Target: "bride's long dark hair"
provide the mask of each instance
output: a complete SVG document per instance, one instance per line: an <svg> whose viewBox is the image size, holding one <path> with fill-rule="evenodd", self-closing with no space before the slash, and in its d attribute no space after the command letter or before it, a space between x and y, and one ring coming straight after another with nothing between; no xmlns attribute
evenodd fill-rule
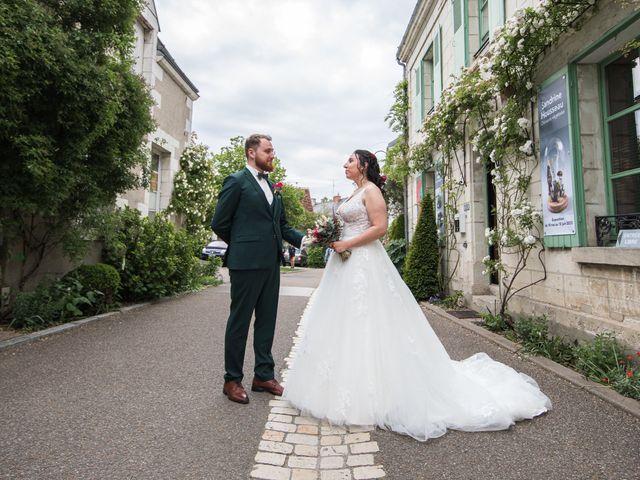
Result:
<svg viewBox="0 0 640 480"><path fill-rule="evenodd" d="M368 180L377 186L383 191L386 180L386 176L382 176L380 173L380 167L376 156L368 150L363 150L359 149L354 151L354 153L358 159L359 165Z"/></svg>

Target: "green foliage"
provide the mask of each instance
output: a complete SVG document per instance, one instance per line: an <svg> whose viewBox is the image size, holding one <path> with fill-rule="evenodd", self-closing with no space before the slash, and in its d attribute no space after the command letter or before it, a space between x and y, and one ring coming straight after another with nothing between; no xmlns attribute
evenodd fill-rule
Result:
<svg viewBox="0 0 640 480"><path fill-rule="evenodd" d="M101 263L91 265L82 265L67 274L63 279L76 279L86 290L100 292L102 295L96 304L96 311L105 311L115 306L120 286L120 276L117 270L113 266Z"/></svg>
<svg viewBox="0 0 640 480"><path fill-rule="evenodd" d="M440 259L438 245L438 234L436 225L433 201L428 192L423 199L422 206L415 232L406 259L403 272L404 280L417 300L424 300L440 292L440 284L438 276Z"/></svg>
<svg viewBox="0 0 640 480"><path fill-rule="evenodd" d="M104 305L103 296L101 292L89 289L82 285L79 280L73 277L69 277L61 281L41 283L33 292L22 292L17 295L12 311L13 320L10 325L14 328L23 329L30 331L38 330L69 321L78 317L99 313Z"/></svg>
<svg viewBox="0 0 640 480"><path fill-rule="evenodd" d="M592 342L577 347L577 355L576 368L588 378L606 385L610 385L613 389L626 396L640 400L640 369L638 365L639 352L634 355L624 355L623 349L612 333L597 334Z"/></svg>
<svg viewBox="0 0 640 480"><path fill-rule="evenodd" d="M157 215L152 218L143 218L137 210L127 208L116 212L112 215L104 232L103 260L119 270L122 283L121 294L123 299L131 301L157 298L189 290L197 287L200 274L199 261L195 254L201 247L200 239L190 236L186 230L177 228L162 215Z"/></svg>
<svg viewBox="0 0 640 480"><path fill-rule="evenodd" d="M577 369L583 373L588 377L597 381L607 376L610 369L617 368L618 365L624 358L623 350L612 333L597 334L591 343L579 346L577 350L579 359L576 364Z"/></svg>
<svg viewBox="0 0 640 480"><path fill-rule="evenodd" d="M517 338L523 345L526 352L531 354L544 356L551 359L556 362L568 366L573 366L576 358L576 353L574 345L557 336L549 335L548 319L544 316L520 317L513 323L513 328Z"/></svg>
<svg viewBox="0 0 640 480"><path fill-rule="evenodd" d="M462 300L464 297L464 292L460 290L457 290L452 294L444 297L440 303L442 307L449 310L453 310L459 308Z"/></svg>
<svg viewBox="0 0 640 480"><path fill-rule="evenodd" d="M304 195L304 190L302 189L285 183L280 194L281 195L288 223L293 227L299 230L304 231L313 227L316 219L316 214L305 209L302 203Z"/></svg>
<svg viewBox="0 0 640 480"><path fill-rule="evenodd" d="M406 259L406 242L403 237L402 239L397 239L391 240L386 244L385 248L392 262L400 274L402 274L404 263Z"/></svg>
<svg viewBox="0 0 640 480"><path fill-rule="evenodd" d="M311 247L307 249L307 266L311 268L324 268L325 264L324 259L324 247Z"/></svg>
<svg viewBox="0 0 640 480"><path fill-rule="evenodd" d="M191 235L200 239L203 244L209 235L209 223L213 215L216 179L213 168L213 161L206 145L197 142L197 136L194 132L191 137L189 144L182 153L180 160L180 169L174 177L174 187L171 202L166 213L174 212L182 215L185 228Z"/></svg>
<svg viewBox="0 0 640 480"><path fill-rule="evenodd" d="M221 190L224 179L228 176L244 168L246 164L246 158L244 150L244 137L237 136L230 139L230 145L222 147L218 154L213 155L213 166L215 174L214 181L214 189L217 193ZM274 171L269 174L270 181L274 182L283 181L286 176L286 171L281 165L280 160L276 157L274 160Z"/></svg>
<svg viewBox="0 0 640 480"><path fill-rule="evenodd" d="M549 334L548 319L544 316L521 317L512 322L502 314L482 313L483 326L491 331L498 332L510 339L522 343L524 351L530 354L543 356L582 373L589 379L611 387L623 395L640 400L640 369L638 365L640 353L624 355L623 347L617 342L614 334L609 332L596 335L592 341L580 344L576 341L570 342L560 337Z"/></svg>
<svg viewBox="0 0 640 480"><path fill-rule="evenodd" d="M389 240L405 240L405 216L402 212L392 221L389 227L387 236Z"/></svg>
<svg viewBox="0 0 640 480"><path fill-rule="evenodd" d="M153 102L142 79L133 73L130 53L133 43L133 23L141 8L140 0L111 0L102 2L17 0L8 0L0 3L1 32L0 37L0 176L0 229L4 251L0 252L1 270L6 271L8 261L16 263L21 270L20 289L37 270L42 259L54 246L61 245L69 255L82 253L85 220L97 210L114 202L117 195L144 182L137 172L146 169L149 157L142 147L144 138L154 127L150 110ZM7 252L6 247L16 241L24 246L19 252Z"/></svg>
<svg viewBox="0 0 640 480"><path fill-rule="evenodd" d="M383 170L389 180L393 182L397 185L402 186L406 177L410 171L408 160L408 136L409 132L408 119L409 108L408 101L408 81L402 80L396 86L394 90L394 101L385 119L392 131L399 134L394 144L387 150Z"/></svg>
<svg viewBox="0 0 640 480"><path fill-rule="evenodd" d="M222 266L222 259L214 256L210 256L207 261L201 262L200 267L200 275L199 282L202 286L213 285L219 285L222 283L222 279L219 273L219 270Z"/></svg>
<svg viewBox="0 0 640 480"><path fill-rule="evenodd" d="M509 326L503 315L499 313L481 312L480 315L483 321L483 326L489 330L495 332L502 332L508 330Z"/></svg>

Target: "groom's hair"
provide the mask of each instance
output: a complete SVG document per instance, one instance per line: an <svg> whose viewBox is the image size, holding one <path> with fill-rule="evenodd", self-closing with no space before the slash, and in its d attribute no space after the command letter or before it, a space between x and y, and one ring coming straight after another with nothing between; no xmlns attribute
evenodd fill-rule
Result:
<svg viewBox="0 0 640 480"><path fill-rule="evenodd" d="M267 141L272 141L272 137L268 135L264 134L251 134L245 141L245 155L248 159L248 150L251 148L255 149L259 146L262 139L269 140Z"/></svg>

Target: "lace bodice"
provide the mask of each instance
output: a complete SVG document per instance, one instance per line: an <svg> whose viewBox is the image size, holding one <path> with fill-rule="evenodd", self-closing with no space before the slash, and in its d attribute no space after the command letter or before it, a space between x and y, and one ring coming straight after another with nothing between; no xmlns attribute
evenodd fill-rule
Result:
<svg viewBox="0 0 640 480"><path fill-rule="evenodd" d="M347 239L355 237L363 232L371 226L368 216L367 211L362 198L365 188L358 191L350 198L339 207L336 213L344 221L344 227L342 232L341 239Z"/></svg>

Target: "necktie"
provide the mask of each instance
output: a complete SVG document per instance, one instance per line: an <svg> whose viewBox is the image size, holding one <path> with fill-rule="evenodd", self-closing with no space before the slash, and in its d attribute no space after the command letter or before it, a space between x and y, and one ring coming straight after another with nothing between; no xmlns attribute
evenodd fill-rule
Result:
<svg viewBox="0 0 640 480"><path fill-rule="evenodd" d="M268 180L268 174L266 173L259 172L257 175L259 180L260 179Z"/></svg>

